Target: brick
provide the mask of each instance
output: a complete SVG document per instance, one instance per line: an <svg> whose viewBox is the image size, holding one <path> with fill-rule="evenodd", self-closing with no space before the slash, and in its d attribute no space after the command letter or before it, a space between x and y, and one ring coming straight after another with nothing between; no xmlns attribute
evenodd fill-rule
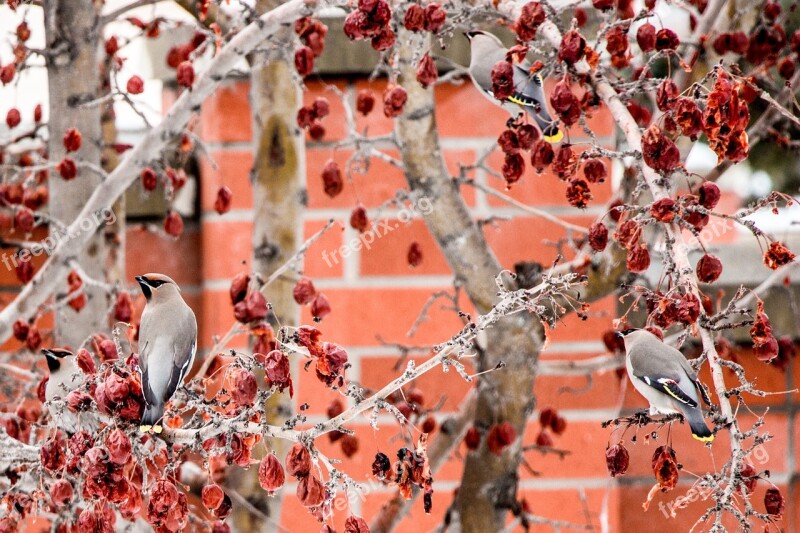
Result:
<svg viewBox="0 0 800 533"><path fill-rule="evenodd" d="M310 358L301 356L300 354L290 354L291 358L298 358L298 371L292 374L295 392L294 399L298 407L304 404L308 404L308 409L302 412L309 415L325 415L327 408L335 399L341 398L346 405L346 398L343 398L341 391L335 391L329 388L317 378L314 364ZM348 379L353 379L353 371L350 370L345 374ZM311 362L306 371L305 365L310 362Z"/></svg>
<svg viewBox="0 0 800 533"><path fill-rule="evenodd" d="M343 272L343 261L333 262L332 257L333 251L338 250L343 241L343 224L336 224L331 228L309 247L304 257L303 270L305 274L313 279L324 278L341 277ZM304 240L308 239L325 226L326 221L307 221L304 225Z"/></svg>
<svg viewBox="0 0 800 533"><path fill-rule="evenodd" d="M452 367L446 374L440 366L431 370L412 382L410 386L403 389L416 388L425 396L425 408L432 408L441 404L441 411L454 411L460 408L463 399L471 388L473 384L466 382ZM406 363L401 364L400 368L396 370L395 366L400 358L396 357L365 357L361 359L361 385L374 390L378 390L392 380L402 375L406 368ZM418 366L428 360L428 357L416 356L412 358ZM471 365L464 361L468 372L473 372Z"/></svg>
<svg viewBox="0 0 800 533"><path fill-rule="evenodd" d="M548 336L551 343L582 341L595 341L602 342L602 333L611 328L611 321L617 317L617 298L612 295L591 303L586 320L582 319L574 312L568 314L561 319L554 330L550 331Z"/></svg>
<svg viewBox="0 0 800 533"><path fill-rule="evenodd" d="M317 97L325 97L328 101L330 110L330 114L321 119L321 123L325 129L325 134L322 140L324 142L336 141L344 139L347 135L346 122L344 108L341 98L333 88L335 88L343 94L347 86L344 82L337 80L330 80L320 81L306 80L303 95L303 105L308 106L312 104ZM306 134L307 142L311 144L316 143Z"/></svg>
<svg viewBox="0 0 800 533"><path fill-rule="evenodd" d="M555 528L548 523L532 524L531 533L543 533L555 530L574 532L582 530L590 523L593 530L600 530L600 511L603 507L603 501L607 493L606 489L581 489L577 488L547 489L526 488L520 491L520 500L525 499L533 516L558 521L565 521L576 525L581 529L567 528ZM623 508L616 490L610 490L608 495L609 499L608 510L609 531L634 531L618 527ZM650 531L648 528L641 531Z"/></svg>
<svg viewBox="0 0 800 533"><path fill-rule="evenodd" d="M394 120L385 116L383 112L383 93L387 86L387 82L383 79L371 81L367 80L357 80L354 85L354 96L352 104L354 113L356 118L356 126L358 130L362 132L366 130L370 136L381 136L389 134L394 130ZM371 113L365 117L360 113L355 110L355 96L359 91L364 89L370 90L375 98L375 105Z"/></svg>
<svg viewBox="0 0 800 533"><path fill-rule="evenodd" d="M407 332L422 309L429 297L437 288L414 289L389 287L381 288L327 289L322 291L330 302L332 312L316 326L323 332L324 340L329 340L347 346L358 346L379 345L378 337L385 341L418 344L443 342L459 331L462 326L457 316L450 310L443 310L434 304L429 311L428 319L419 327L415 336L411 338L405 337ZM302 313L302 322L308 324L312 323L309 309L305 307ZM469 313L469 305L465 310Z"/></svg>
<svg viewBox="0 0 800 533"><path fill-rule="evenodd" d="M494 225L484 227L486 239L504 267L512 270L515 263L521 261L535 261L549 267L559 254L555 244L559 239L566 236L566 230L556 223L533 216L519 216L509 220L496 220ZM592 221L592 217L578 215L561 217L565 221L581 226L588 227ZM575 256L568 247L564 246L563 254L567 261Z"/></svg>
<svg viewBox="0 0 800 533"><path fill-rule="evenodd" d="M705 493L695 491L688 495L689 487L687 483L668 493L657 492L647 513L641 509L641 504L646 501L650 485L624 486L620 488L621 508L626 511L620 513L621 520L620 531L688 531L694 527L694 531L708 531L712 526L714 521L694 525L707 508L713 505L710 497L704 499ZM763 499L767 484L759 483L751 499L757 512L764 512ZM670 517L668 503L674 507L676 497L694 495L693 499L685 509L675 509L676 517ZM726 514L723 520L723 526L729 531L741 530L732 515ZM752 517L750 524L754 530L761 530L764 523ZM776 531L784 531L786 526L785 518L775 521ZM779 487L785 497L787 488Z"/></svg>
<svg viewBox="0 0 800 533"><path fill-rule="evenodd" d="M197 315L199 333L198 338L198 348L207 349L214 345L215 335L220 337L226 334L235 322L233 311L228 290L218 291L204 290L201 297L201 308L210 311ZM248 335L238 335L230 342L226 348L242 349L248 347Z"/></svg>
<svg viewBox="0 0 800 533"><path fill-rule="evenodd" d="M135 285L135 276L150 272L161 272L171 277L180 285L197 285L201 283L201 237L197 228L192 225L187 225L182 235L177 240L154 232L148 231L141 227L129 227L126 233L126 251L125 255L127 279L128 284Z"/></svg>
<svg viewBox="0 0 800 533"><path fill-rule="evenodd" d="M758 360L749 348L738 348L736 360L745 370L745 375L755 382L755 388L759 390L778 394L769 394L763 397L752 395L745 395L747 403L752 406L756 405L760 406L764 405L777 406L791 403L792 397L798 393L779 394L783 391L788 391L794 388L788 379L788 374L773 366ZM723 373L727 387L732 388L742 385L733 372L727 369L723 369ZM713 384L708 365L704 364L699 375L702 382L712 388Z"/></svg>
<svg viewBox="0 0 800 533"><path fill-rule="evenodd" d="M226 83L218 88L202 105L201 112L201 134L204 141L214 143L248 142L253 138L252 126L248 96L249 90L249 82L238 80Z"/></svg>
<svg viewBox="0 0 800 533"><path fill-rule="evenodd" d="M367 174L352 173L352 180L348 179L346 171L347 163L353 152L349 150L338 150L334 153L329 149L309 148L306 153L307 159L307 177L308 205L310 209L321 208L344 208L351 211L360 202L368 208L376 207L393 198L399 189L408 190L406 181L401 170L377 158L371 158ZM323 191L322 171L329 159L333 159L340 167L344 181L343 191L333 199ZM397 151L386 150L391 157L397 157Z"/></svg>
<svg viewBox="0 0 800 533"><path fill-rule="evenodd" d="M221 219L217 220L204 220L201 225L202 235L203 262L202 269L204 279L210 279L231 278L243 270L247 271L251 270L252 250L252 223L248 221L227 221Z"/></svg>
<svg viewBox="0 0 800 533"><path fill-rule="evenodd" d="M214 212L214 206L219 188L224 185L232 191L231 209L253 209L253 201L252 186L250 182L250 173L253 163L253 151L237 150L213 150L207 156L200 157L200 189L201 211L206 212Z"/></svg>
<svg viewBox="0 0 800 533"><path fill-rule="evenodd" d="M376 221L375 229L371 234L375 240L368 245L369 249L363 247L360 251L360 275L365 276L401 276L426 275L449 275L451 271L437 244L433 238L422 220L413 220L409 224L397 219ZM413 242L417 242L421 246L423 260L417 267L410 266L407 261L407 252ZM388 228L394 228L390 232Z"/></svg>
<svg viewBox="0 0 800 533"><path fill-rule="evenodd" d="M607 371L601 374L594 374L590 376L538 376L534 385L534 394L537 400L537 406L553 406L558 409L610 409L615 407L617 400L617 391L619 391L619 380L614 371Z"/></svg>
<svg viewBox="0 0 800 533"><path fill-rule="evenodd" d="M580 215L581 209L571 208L566 198L568 183L559 179L548 166L540 175L532 166L529 152L522 152L525 162L525 171L521 179L509 188L501 177L487 176L488 184L497 191L527 205L540 206L556 206L568 209L573 209L576 215ZM606 164L609 176L603 183L595 184L589 184L593 197L589 203L590 207L601 206L608 202L611 197L611 166L609 160L603 159ZM497 148L486 160L488 166L501 176L504 159L503 153ZM488 194L486 195L490 206L508 206L507 201ZM582 161L578 166L577 177L584 178ZM575 153L579 156L585 150L574 147ZM559 146L553 146L556 151Z"/></svg>
<svg viewBox="0 0 800 533"><path fill-rule="evenodd" d="M296 480L287 475L287 484L281 489L283 497L280 509L280 522L283 530L294 532L315 532L320 530L322 524L316 520L306 507L302 505L296 495ZM349 515L345 503L339 503L344 496L340 492L333 504L336 510L329 522L337 531L344 531L344 522ZM323 481L327 481L326 477Z"/></svg>
<svg viewBox="0 0 800 533"><path fill-rule="evenodd" d="M601 427L602 419L596 421L568 421L566 431L560 436L548 431L553 440L553 447L570 452L563 459L553 453L542 453L534 449L523 454L531 468L540 475L535 476L526 468L520 469L520 475L523 479L534 478L603 478L608 476L604 453L611 431ZM528 423L524 438L524 445L534 444L541 428L537 417L532 417L532 421Z"/></svg>
<svg viewBox="0 0 800 533"><path fill-rule="evenodd" d="M483 96L470 82L457 86L450 84L441 84L436 86L435 90L436 110L436 121L440 136L446 138L450 137L459 138L496 138L505 128L506 121L512 116L508 111L495 105Z"/></svg>
<svg viewBox="0 0 800 533"><path fill-rule="evenodd" d="M421 497L413 502L407 515L393 530L400 532L427 531L434 531L442 524L445 514L453 500L453 493L449 490L437 490L435 481L434 483L433 506L430 515L424 512L423 503ZM384 504L391 496L391 494L370 494L362 504L363 514L370 517L375 516Z"/></svg>

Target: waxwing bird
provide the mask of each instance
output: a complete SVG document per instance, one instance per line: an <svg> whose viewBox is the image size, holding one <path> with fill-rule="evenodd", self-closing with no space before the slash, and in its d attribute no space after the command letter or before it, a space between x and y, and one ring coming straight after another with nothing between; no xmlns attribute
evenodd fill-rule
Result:
<svg viewBox="0 0 800 533"><path fill-rule="evenodd" d="M69 393L83 385L85 378L83 371L77 366L74 354L68 350L60 349L41 349L45 356L50 374L45 390L45 397L48 403L48 411L58 427L70 434L83 430L90 432L96 431L98 426L98 419L93 413L83 412L79 413L71 412L65 403L57 403L64 401Z"/></svg>
<svg viewBox="0 0 800 533"><path fill-rule="evenodd" d="M507 49L497 37L484 31L474 30L463 33L470 40L471 55L469 73L473 82L483 95L494 103L503 107L513 114L522 111L526 112L533 117L548 142L557 143L563 138L563 133L548 112L545 100L542 77L538 74L530 74L530 65L528 61L513 64L513 73L514 93L501 103L491 91L492 85L491 72L496 63L506 59Z"/></svg>
<svg viewBox="0 0 800 533"><path fill-rule="evenodd" d="M147 301L142 315L139 332L139 362L143 393L146 405L140 426L140 431L148 431L152 428L158 434L161 430L160 421L164 414L165 406L192 367L196 352L197 342L197 325L194 313L181 297L179 287L172 279L162 274L149 273L135 277Z"/></svg>
<svg viewBox="0 0 800 533"><path fill-rule="evenodd" d="M697 374L680 351L664 343L652 333L644 329L627 329L619 333L623 338L626 352L626 366L628 375L634 386L650 403L650 414L682 414L689 424L693 437L703 442L711 442L714 436L706 424L699 403L698 390L706 406L711 404L704 387L698 382Z"/></svg>

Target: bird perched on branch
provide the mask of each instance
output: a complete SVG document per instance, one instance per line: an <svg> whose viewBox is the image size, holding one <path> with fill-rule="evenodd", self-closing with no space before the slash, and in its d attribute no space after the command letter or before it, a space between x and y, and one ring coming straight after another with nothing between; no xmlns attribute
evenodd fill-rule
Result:
<svg viewBox="0 0 800 533"><path fill-rule="evenodd" d="M629 377L634 386L650 403L650 414L668 414L679 413L688 421L693 437L703 442L711 442L715 437L706 424L699 403L698 391L706 405L711 405L707 393L697 378L697 374L680 351L664 343L652 333L644 329L627 329L617 334L624 339L626 354L626 366Z"/></svg>
<svg viewBox="0 0 800 533"><path fill-rule="evenodd" d="M497 105L503 107L513 114L525 112L532 116L541 130L545 139L551 143L558 143L563 137L563 133L548 112L545 100L542 77L538 74L529 72L531 67L528 61L513 64L513 93L502 101L498 100L492 91L492 70L499 61L505 61L508 51L499 39L490 33L478 30L464 32L470 42L471 54L469 73L473 82L483 95Z"/></svg>
<svg viewBox="0 0 800 533"><path fill-rule="evenodd" d="M41 349L46 359L50 375L45 388L45 397L48 403L48 411L58 427L71 435L83 429L91 433L97 430L98 420L94 413L83 412L77 413L71 411L65 403L56 406L54 402L66 400L68 394L82 386L85 379L83 371L77 366L74 354L70 351L62 349Z"/></svg>
<svg viewBox="0 0 800 533"><path fill-rule="evenodd" d="M143 394L146 406L141 422L140 430L144 432L152 430L158 434L162 429L160 423L167 403L192 367L197 347L197 325L194 313L181 297L179 287L172 279L162 274L150 273L135 277L147 301L141 320L139 332L139 362Z"/></svg>

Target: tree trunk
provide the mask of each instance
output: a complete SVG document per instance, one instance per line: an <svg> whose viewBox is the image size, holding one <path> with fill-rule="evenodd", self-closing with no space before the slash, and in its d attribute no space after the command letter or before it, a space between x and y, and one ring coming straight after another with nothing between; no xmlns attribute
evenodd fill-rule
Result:
<svg viewBox="0 0 800 533"><path fill-rule="evenodd" d="M487 332L486 345L479 348L478 371L495 368L502 360L506 368L480 376L478 384L478 400L474 424L485 431L497 422L509 421L517 430L517 439L501 456L494 455L484 446L468 455L458 495L453 507L453 528L466 532L483 533L502 530L509 509L517 507L518 470L521 458L521 440L527 419L534 408L533 385L538 357L543 337L542 326L533 314L520 314L503 319ZM422 89L415 76L415 51L429 49L429 37L401 30L399 34L401 84L409 94L403 115L395 123L408 182L412 190L428 199L433 207L425 217L426 224L439 245L457 280L463 287L478 312L486 313L497 300L495 278L502 268L472 218L454 182L449 175L442 157L435 122L433 89Z"/></svg>
<svg viewBox="0 0 800 533"><path fill-rule="evenodd" d="M250 56L251 72L250 98L254 124L254 138L255 160L251 175L254 205L254 224L252 242L254 252L253 270L265 279L294 255L301 243L302 217L304 206L305 147L303 134L296 124L296 116L301 103L301 89L295 81L293 68L284 57ZM232 481L237 491L255 508L270 517L269 530L275 529L280 522L281 492L270 498L260 486L256 468L245 471L237 471ZM297 324L300 318L299 309L293 298L294 281L282 278L274 281L265 293L271 306L270 321L276 330L283 324ZM262 531L265 525L259 517L244 506L236 506L232 516L232 525L236 531ZM291 415L290 399L284 394L276 394L268 400L269 423L276 424ZM275 450L282 459L289 450L286 441L274 440L268 447ZM291 49L292 33L283 30L276 35L287 43L282 52ZM278 4L263 0L256 6L258 13L264 13Z"/></svg>
<svg viewBox="0 0 800 533"><path fill-rule="evenodd" d="M98 106L79 107L83 103L90 102L98 97L101 83L98 56L98 45L102 36L98 18L99 9L92 0L50 0L44 5L49 93L50 101L49 128L50 136L49 157L52 162L59 162L67 155L79 163L86 163L100 169L103 137L101 127L102 108ZM84 281L84 289L87 299L85 307L78 313L69 306L61 306L55 311L55 343L77 349L90 335L107 329L108 296L103 288ZM74 180L66 181L55 172L51 173L49 181L50 203L50 215L59 223L68 225L77 217L93 192L103 179L99 173L83 165ZM106 246L102 232L95 232L83 253L76 251L72 258L91 279L105 281ZM62 142L63 133L74 127L82 134L82 144L79 152L67 154ZM60 228L51 222L49 235L58 243L62 238ZM64 278L62 286L66 294L67 284Z"/></svg>

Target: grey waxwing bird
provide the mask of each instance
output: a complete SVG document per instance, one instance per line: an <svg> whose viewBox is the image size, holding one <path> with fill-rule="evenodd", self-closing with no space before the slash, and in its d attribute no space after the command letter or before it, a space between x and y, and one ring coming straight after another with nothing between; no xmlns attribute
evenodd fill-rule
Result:
<svg viewBox="0 0 800 533"><path fill-rule="evenodd" d="M491 72L496 63L506 59L507 49L495 35L479 30L474 30L463 33L470 40L471 54L469 73L473 82L483 95L497 105L504 107L512 113L524 111L533 117L548 142L557 144L563 137L563 133L552 118L547 109L543 87L543 81L540 75L530 73L530 65L528 61L513 64L513 73L514 93L501 103L491 91L492 85Z"/></svg>
<svg viewBox="0 0 800 533"><path fill-rule="evenodd" d="M139 331L139 364L144 398L146 406L141 422L140 430L144 432L152 429L158 434L162 429L159 423L164 414L165 406L192 367L197 347L197 322L193 312L180 295L180 289L172 279L162 274L150 273L135 277L147 301L141 319Z"/></svg>
<svg viewBox="0 0 800 533"><path fill-rule="evenodd" d="M92 433L98 429L98 418L92 413L86 412L76 413L70 410L64 402L70 392L77 389L83 385L85 378L83 371L77 366L74 354L68 350L60 349L42 349L41 351L45 356L50 374L45 389L45 397L48 403L48 410L57 427L72 435L82 430Z"/></svg>
<svg viewBox="0 0 800 533"><path fill-rule="evenodd" d="M706 405L712 405L705 390L698 380L697 374L680 351L664 343L654 334L644 329L627 329L618 334L623 337L626 351L626 367L629 378L638 392L650 402L650 414L670 414L679 413L688 421L693 437L703 442L711 442L715 437L706 424L699 403L698 391Z"/></svg>

